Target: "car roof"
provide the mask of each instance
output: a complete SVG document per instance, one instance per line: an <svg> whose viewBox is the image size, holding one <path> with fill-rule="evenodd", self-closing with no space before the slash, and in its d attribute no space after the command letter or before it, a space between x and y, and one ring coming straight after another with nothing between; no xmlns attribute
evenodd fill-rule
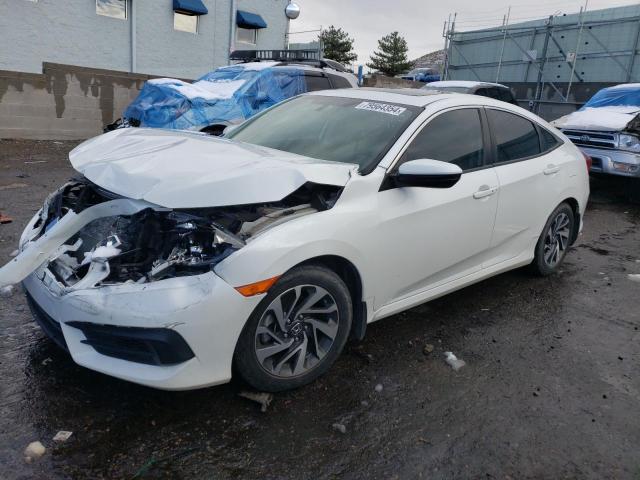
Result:
<svg viewBox="0 0 640 480"><path fill-rule="evenodd" d="M343 89L319 91L309 93L309 95L338 96L366 100L389 102L414 106L423 107L435 101L445 98L460 96L460 94L438 92L419 89L405 88L394 89L392 88L375 88L366 87L355 89Z"/></svg>
<svg viewBox="0 0 640 480"><path fill-rule="evenodd" d="M312 95L349 98L392 103L419 107L423 108L438 101L447 100L447 106L491 107L512 112L546 126L550 125L546 121L531 112L516 105L488 97L464 93L458 93L435 90L429 90L406 88L395 89L389 88L360 88L356 89L346 89L324 90L307 93L303 95Z"/></svg>
<svg viewBox="0 0 640 480"><path fill-rule="evenodd" d="M490 86L494 87L509 88L506 86L498 83L475 81L450 80L448 81L441 81L431 82L426 85L430 88L454 87L463 88L472 88L480 86Z"/></svg>

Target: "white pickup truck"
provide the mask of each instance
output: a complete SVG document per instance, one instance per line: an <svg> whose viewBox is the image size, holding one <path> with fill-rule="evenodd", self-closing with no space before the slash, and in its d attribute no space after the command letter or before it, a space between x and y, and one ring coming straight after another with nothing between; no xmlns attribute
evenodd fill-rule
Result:
<svg viewBox="0 0 640 480"><path fill-rule="evenodd" d="M556 120L551 123L560 130L586 154L593 160L591 171L629 177L640 177L640 83L634 84L623 84L603 89L597 93L579 110Z"/></svg>

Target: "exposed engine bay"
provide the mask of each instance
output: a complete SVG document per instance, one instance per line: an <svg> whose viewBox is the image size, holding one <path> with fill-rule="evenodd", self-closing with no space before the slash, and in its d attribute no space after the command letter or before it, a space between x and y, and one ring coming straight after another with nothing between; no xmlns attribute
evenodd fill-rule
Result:
<svg viewBox="0 0 640 480"><path fill-rule="evenodd" d="M343 187L307 183L280 201L266 204L175 210L164 208L147 208L131 215L110 216L93 220L68 239L56 252L57 256L49 261L47 268L67 290L126 283L145 283L177 276L196 275L206 272L261 233L280 224L302 216L329 209L335 205ZM40 234L28 240L34 241L51 229L68 211L77 214L88 208L121 197L101 188L83 177L71 181L48 199L34 227Z"/></svg>

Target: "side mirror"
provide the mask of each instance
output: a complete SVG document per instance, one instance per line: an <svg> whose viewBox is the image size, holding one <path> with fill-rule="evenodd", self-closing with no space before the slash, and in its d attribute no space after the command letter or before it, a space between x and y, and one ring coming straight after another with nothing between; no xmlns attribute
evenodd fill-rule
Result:
<svg viewBox="0 0 640 480"><path fill-rule="evenodd" d="M239 126L238 124L233 124L235 125L229 125L225 128L224 129L221 136L225 136L229 134Z"/></svg>
<svg viewBox="0 0 640 480"><path fill-rule="evenodd" d="M393 176L395 183L398 187L417 187L440 188L449 188L455 185L459 180L463 172L459 166L451 163L436 160L426 159L416 159L401 164L397 171Z"/></svg>

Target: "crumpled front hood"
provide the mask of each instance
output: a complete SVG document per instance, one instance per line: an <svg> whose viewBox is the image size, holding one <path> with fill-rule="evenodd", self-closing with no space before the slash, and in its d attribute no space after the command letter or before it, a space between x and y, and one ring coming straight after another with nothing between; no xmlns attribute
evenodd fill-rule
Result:
<svg viewBox="0 0 640 480"><path fill-rule="evenodd" d="M314 159L280 151L222 139L199 133L153 129L126 128L113 131L85 142L71 151L69 157L74 168L95 184L118 195L137 200L143 200L168 208L194 208L238 205L279 201L308 182L338 186L345 186L351 175L357 171L357 165L345 164Z"/></svg>
<svg viewBox="0 0 640 480"><path fill-rule="evenodd" d="M622 131L634 118L640 111L637 106L606 106L597 108L588 108L577 111L559 118L551 122L556 128L599 131Z"/></svg>

